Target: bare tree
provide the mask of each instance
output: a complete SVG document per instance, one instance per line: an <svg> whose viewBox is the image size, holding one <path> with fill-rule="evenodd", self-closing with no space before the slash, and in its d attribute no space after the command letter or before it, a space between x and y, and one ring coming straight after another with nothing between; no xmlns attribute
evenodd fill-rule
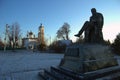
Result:
<svg viewBox="0 0 120 80"><path fill-rule="evenodd" d="M57 38L61 38L65 40L65 38L62 30L60 28L57 32Z"/></svg>
<svg viewBox="0 0 120 80"><path fill-rule="evenodd" d="M10 46L13 47L14 50L14 46L18 46L18 40L20 37L20 27L18 23L14 23L14 25L13 23L11 27L10 25L9 35L8 33L10 44Z"/></svg>
<svg viewBox="0 0 120 80"><path fill-rule="evenodd" d="M19 40L21 35L20 34L20 27L18 23L16 23L14 24L15 30L15 42L16 44L14 45L18 46L18 40Z"/></svg>
<svg viewBox="0 0 120 80"><path fill-rule="evenodd" d="M65 40L69 40L70 27L71 26L67 23L64 23L62 27L57 31L57 38L61 38Z"/></svg>

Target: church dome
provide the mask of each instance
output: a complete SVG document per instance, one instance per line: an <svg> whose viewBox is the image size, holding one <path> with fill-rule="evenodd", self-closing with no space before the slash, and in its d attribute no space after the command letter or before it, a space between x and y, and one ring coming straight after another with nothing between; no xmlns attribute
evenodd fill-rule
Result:
<svg viewBox="0 0 120 80"><path fill-rule="evenodd" d="M41 24L39 27L39 31L42 27L43 28L45 27Z"/></svg>
<svg viewBox="0 0 120 80"><path fill-rule="evenodd" d="M33 32L31 31L30 30L29 35L33 35Z"/></svg>

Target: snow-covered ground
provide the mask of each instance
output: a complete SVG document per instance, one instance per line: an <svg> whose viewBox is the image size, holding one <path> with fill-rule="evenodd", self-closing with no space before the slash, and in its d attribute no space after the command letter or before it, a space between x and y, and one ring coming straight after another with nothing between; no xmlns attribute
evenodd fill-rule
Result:
<svg viewBox="0 0 120 80"><path fill-rule="evenodd" d="M52 66L58 66L60 62L61 58L63 58L63 54L59 54L47 53L34 52L30 51L20 51L14 52L8 51L6 52L0 51L0 80L40 80L39 75L38 77L38 72L42 71L44 69L49 69L51 65Z"/></svg>
<svg viewBox="0 0 120 80"><path fill-rule="evenodd" d="M45 53L36 52L28 51L18 51L14 52L10 51L5 51L7 52L0 51L0 80L41 80L39 76L38 75L39 72L43 71L43 69L49 69L51 65L52 66L58 66L61 60L61 57L62 59L64 55L62 54ZM115 56L115 59L116 57L120 66L120 56Z"/></svg>

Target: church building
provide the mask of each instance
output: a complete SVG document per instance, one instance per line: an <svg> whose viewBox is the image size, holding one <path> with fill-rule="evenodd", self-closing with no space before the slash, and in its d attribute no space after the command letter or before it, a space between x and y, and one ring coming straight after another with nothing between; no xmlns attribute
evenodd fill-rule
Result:
<svg viewBox="0 0 120 80"><path fill-rule="evenodd" d="M32 31L28 32L27 31L27 36L24 38L22 40L23 47L25 47L27 49L36 49L38 45L43 44L45 43L44 38L44 26L42 24L39 26L38 33L38 37L35 37L35 35Z"/></svg>

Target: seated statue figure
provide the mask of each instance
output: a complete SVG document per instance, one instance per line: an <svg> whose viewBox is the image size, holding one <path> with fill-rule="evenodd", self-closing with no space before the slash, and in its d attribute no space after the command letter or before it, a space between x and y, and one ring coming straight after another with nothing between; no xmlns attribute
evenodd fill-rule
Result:
<svg viewBox="0 0 120 80"><path fill-rule="evenodd" d="M91 10L92 16L91 16L89 21L86 21L81 29L78 34L74 35L77 37L81 37L80 36L83 32L84 30L85 32L84 31L85 35L85 42L90 43L101 43L103 40L102 27L103 27L104 19L102 14L97 12L95 8L92 8Z"/></svg>

